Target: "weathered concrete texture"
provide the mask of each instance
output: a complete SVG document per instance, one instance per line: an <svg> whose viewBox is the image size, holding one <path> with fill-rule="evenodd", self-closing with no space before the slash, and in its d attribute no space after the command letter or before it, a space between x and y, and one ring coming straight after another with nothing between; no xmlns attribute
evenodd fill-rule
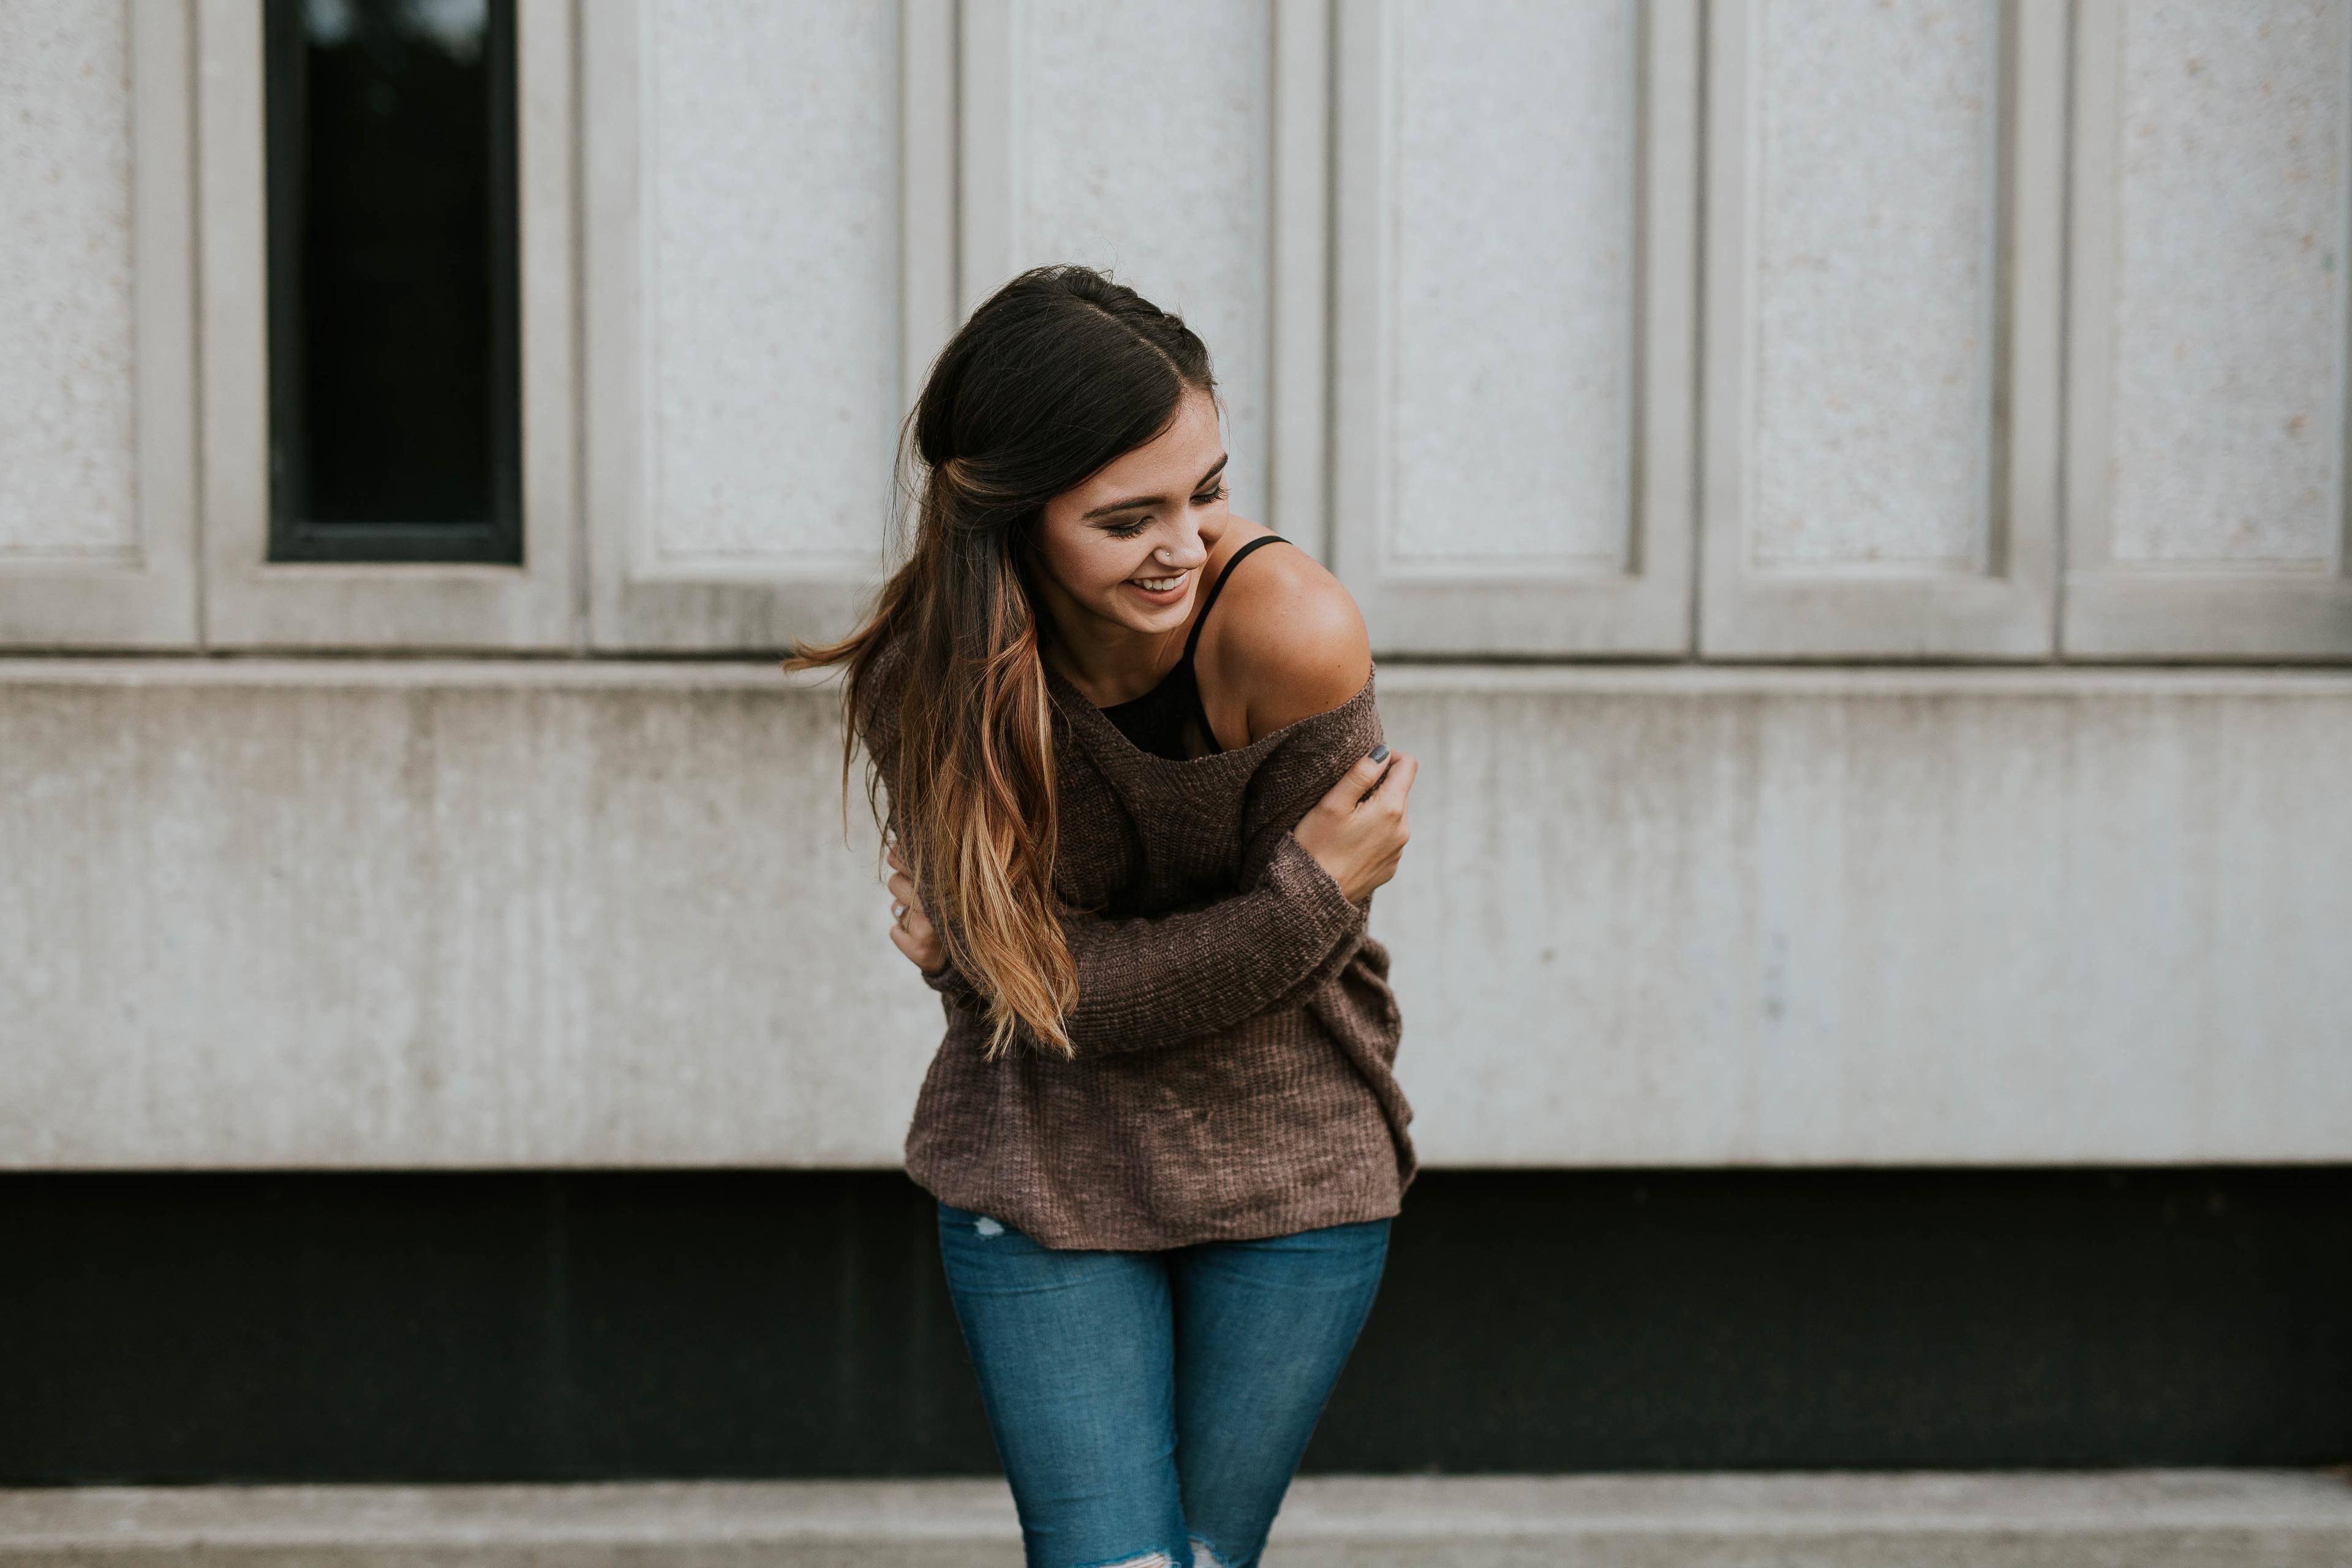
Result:
<svg viewBox="0 0 2352 1568"><path fill-rule="evenodd" d="M0 101L8 129L0 142L0 562L11 556L101 559L129 555L138 547L130 40L129 7L72 0L12 0L0 7Z"/></svg>
<svg viewBox="0 0 2352 1568"><path fill-rule="evenodd" d="M2352 27L2342 5L2223 5L2143 0L2121 8L2123 85L2114 310L2113 556L2140 569L2219 562L2333 571L2343 531L2346 188Z"/></svg>
<svg viewBox="0 0 2352 1568"><path fill-rule="evenodd" d="M2352 816L2342 804L2352 739L2352 676L1398 668L1380 676L1389 735L1422 759L1404 869L1375 907L1407 1022L1401 1068L1427 1159L1453 1165L2286 1161L2352 1158ZM859 803L843 840L834 696L756 666L29 660L0 669L0 1166L28 1167L892 1164L939 1024L938 1005L890 945L874 840Z"/></svg>
<svg viewBox="0 0 2352 1568"><path fill-rule="evenodd" d="M0 1149L10 1165L889 1163L940 1026L940 1004L891 946L877 844L860 798L842 822L839 731L829 697L786 695L775 671L746 679L549 684L536 668L471 687L418 669L343 685L351 667L200 685L0 683L0 1036L10 1090L0 1101Z"/></svg>
<svg viewBox="0 0 2352 1568"><path fill-rule="evenodd" d="M1753 565L1803 570L1887 563L1974 570L1984 556L1993 435L2000 6L1986 0L1912 0L1898 7L1771 1L1756 5L1753 289L1756 342Z"/></svg>
<svg viewBox="0 0 2352 1568"><path fill-rule="evenodd" d="M1438 1159L1496 1163L1994 1163L2340 1159L2352 1152L2352 825L2341 783L2352 751L2352 679L2069 673L1493 673L1455 684L1452 671L1412 670L1383 687L1387 727L1423 760L1410 848L1373 921L1391 947L1406 1031L1400 1069Z"/></svg>
<svg viewBox="0 0 2352 1568"><path fill-rule="evenodd" d="M1563 557L1621 571L1629 554L1636 395L1640 17L1632 3L1492 8L1468 26L1458 5L1418 0L1387 10L1392 89L1393 313L1391 552L1402 563L1532 560L1549 569Z"/></svg>
<svg viewBox="0 0 2352 1568"><path fill-rule="evenodd" d="M750 569L776 561L823 567L878 560L898 408L898 8L890 5L782 6L737 0L658 0L646 8L639 33L644 91L646 441L647 566L677 557Z"/></svg>
<svg viewBox="0 0 2352 1568"><path fill-rule="evenodd" d="M2352 1558L2352 1493L2340 1476L2258 1471L2151 1471L2079 1475L1758 1475L1542 1478L1307 1478L1295 1484L1265 1557L1284 1568L1535 1568L1538 1563L1653 1568L2333 1568ZM127 1489L0 1493L0 1564L19 1568L145 1563L193 1555L225 1568L612 1565L720 1568L750 1563L848 1568L982 1568L1021 1562L1012 1501L999 1482L635 1484L572 1487Z"/></svg>

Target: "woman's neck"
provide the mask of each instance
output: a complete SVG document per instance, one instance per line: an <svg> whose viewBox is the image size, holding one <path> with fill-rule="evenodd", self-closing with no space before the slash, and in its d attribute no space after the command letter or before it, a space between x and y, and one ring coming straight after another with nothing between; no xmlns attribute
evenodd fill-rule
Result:
<svg viewBox="0 0 2352 1568"><path fill-rule="evenodd" d="M1074 637L1068 630L1068 618L1058 605L1051 605L1040 641L1041 657L1098 706L1108 707L1145 694L1160 682L1179 658L1190 618L1166 632L1146 633L1120 626L1118 635Z"/></svg>

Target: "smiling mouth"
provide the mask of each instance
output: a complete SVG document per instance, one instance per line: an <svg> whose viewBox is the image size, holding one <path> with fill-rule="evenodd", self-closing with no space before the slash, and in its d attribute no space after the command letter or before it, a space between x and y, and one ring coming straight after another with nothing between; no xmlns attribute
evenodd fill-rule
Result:
<svg viewBox="0 0 2352 1568"><path fill-rule="evenodd" d="M1179 573L1170 576L1155 578L1132 578L1128 580L1149 592L1160 593L1171 590L1181 583L1188 573Z"/></svg>

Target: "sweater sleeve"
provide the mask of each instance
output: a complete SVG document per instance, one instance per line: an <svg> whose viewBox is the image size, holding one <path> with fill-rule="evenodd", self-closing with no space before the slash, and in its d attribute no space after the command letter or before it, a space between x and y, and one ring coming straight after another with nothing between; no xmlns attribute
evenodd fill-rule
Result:
<svg viewBox="0 0 2352 1568"><path fill-rule="evenodd" d="M1157 916L1114 918L1064 908L1058 921L1078 971L1079 997L1063 1024L1079 1059L1181 1043L1302 1002L1344 969L1364 935L1370 902L1354 902L1286 826L1278 832L1255 886L1198 908ZM987 1005L950 960L921 973L925 983L961 1007L983 1014ZM1043 1048L1025 1025L1019 1032L1023 1042Z"/></svg>
<svg viewBox="0 0 2352 1568"><path fill-rule="evenodd" d="M1366 934L1370 899L1353 902L1291 831L1311 807L1381 736L1377 714L1368 697L1304 722L1260 764L1251 784L1239 891L1196 908L1151 916L1112 918L1064 908L1059 921L1079 973L1079 997L1063 1024L1079 1059L1180 1044L1304 1002L1344 969ZM977 1012L986 1005L950 962L923 975L933 988ZM1025 1026L1019 1036L1023 1044L1044 1049Z"/></svg>
<svg viewBox="0 0 2352 1568"><path fill-rule="evenodd" d="M1365 931L1368 905L1355 904L1285 826L1277 833L1255 886L1201 908L1160 916L1118 919L1065 913L1061 926L1079 971L1079 997L1064 1026L1079 1058L1175 1045L1302 1002L1345 966Z"/></svg>

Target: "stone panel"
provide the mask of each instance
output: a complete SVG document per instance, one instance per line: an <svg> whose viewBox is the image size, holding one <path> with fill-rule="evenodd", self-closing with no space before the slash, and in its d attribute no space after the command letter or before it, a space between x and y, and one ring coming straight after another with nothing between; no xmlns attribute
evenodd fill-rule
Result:
<svg viewBox="0 0 2352 1568"><path fill-rule="evenodd" d="M1638 19L1632 3L1566 5L1534 0L1481 8L1471 26L1458 6L1426 0L1399 0L1392 26L1394 467L1390 549L1402 565L1441 569L1446 562L1624 569L1632 521L1637 303Z"/></svg>
<svg viewBox="0 0 2352 1568"><path fill-rule="evenodd" d="M1757 115L1752 142L1755 471L1750 552L1755 566L1791 571L1975 569L1985 557L1992 484L1999 81L1997 0L1758 0L1752 23Z"/></svg>
<svg viewBox="0 0 2352 1568"><path fill-rule="evenodd" d="M2135 0L2122 7L2121 130L2115 195L2117 215L2110 558L2143 569L2206 564L2332 569L2344 528L2347 85L2352 24L2339 0L2232 0L2232 4Z"/></svg>
<svg viewBox="0 0 2352 1568"><path fill-rule="evenodd" d="M648 521L653 565L682 558L725 566L844 565L880 559L899 405L899 7L816 0L644 0L642 36Z"/></svg>
<svg viewBox="0 0 2352 1568"><path fill-rule="evenodd" d="M6 128L0 135L0 564L12 557L128 558L139 548L129 16L122 0L0 0L0 102Z"/></svg>

